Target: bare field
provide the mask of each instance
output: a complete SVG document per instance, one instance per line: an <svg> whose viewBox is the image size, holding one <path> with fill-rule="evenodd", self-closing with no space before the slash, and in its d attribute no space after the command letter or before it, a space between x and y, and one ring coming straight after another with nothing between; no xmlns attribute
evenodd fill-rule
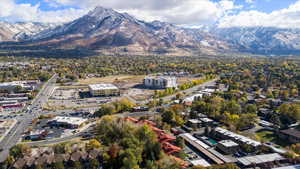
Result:
<svg viewBox="0 0 300 169"><path fill-rule="evenodd" d="M142 75L137 75L139 76L131 75L119 75L115 76L109 76L100 78L96 78L80 79L78 83L81 85L95 84L100 83L142 83L143 79L146 76Z"/></svg>

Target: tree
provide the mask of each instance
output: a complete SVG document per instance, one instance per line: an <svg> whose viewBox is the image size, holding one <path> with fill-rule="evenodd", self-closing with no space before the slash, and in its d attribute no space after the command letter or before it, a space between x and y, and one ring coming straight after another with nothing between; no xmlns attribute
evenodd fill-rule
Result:
<svg viewBox="0 0 300 169"><path fill-rule="evenodd" d="M101 143L97 140L96 139L92 139L88 142L90 143L87 143L86 148L87 146L87 150L98 149L101 147Z"/></svg>
<svg viewBox="0 0 300 169"><path fill-rule="evenodd" d="M245 107L245 113L257 114L255 113L257 113L257 109L256 105L252 104L247 104Z"/></svg>
<svg viewBox="0 0 300 169"><path fill-rule="evenodd" d="M95 112L95 116L97 117L101 117L106 115L110 115L114 113L116 112L114 111L116 111L112 105L106 104L104 105L102 105L102 106L99 110Z"/></svg>
<svg viewBox="0 0 300 169"><path fill-rule="evenodd" d="M57 162L53 164L52 167L54 169L65 169L63 162Z"/></svg>
<svg viewBox="0 0 300 169"><path fill-rule="evenodd" d="M225 111L227 111L232 114L239 114L241 111L241 107L236 101L232 100L225 103Z"/></svg>
<svg viewBox="0 0 300 169"><path fill-rule="evenodd" d="M175 118L175 113L173 111L167 110L163 112L162 116L162 120L167 123L171 124L172 123L174 118Z"/></svg>
<svg viewBox="0 0 300 169"><path fill-rule="evenodd" d="M16 145L10 149L10 155L14 157L15 159L20 158L24 157L23 156L31 153L31 148L27 145L23 144L19 144L17 145Z"/></svg>
<svg viewBox="0 0 300 169"><path fill-rule="evenodd" d="M100 165L99 161L95 159L90 159L92 160L89 160L88 166L89 164L89 169L97 169L101 166Z"/></svg>

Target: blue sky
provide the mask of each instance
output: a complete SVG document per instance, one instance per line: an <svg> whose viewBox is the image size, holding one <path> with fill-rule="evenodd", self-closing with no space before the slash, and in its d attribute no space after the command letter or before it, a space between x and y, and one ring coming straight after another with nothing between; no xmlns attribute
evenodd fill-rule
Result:
<svg viewBox="0 0 300 169"><path fill-rule="evenodd" d="M87 13L97 6L112 8L120 12L126 12L136 17L147 21L158 20L169 22L180 25L187 26L199 26L213 24L217 24L221 27L246 26L262 26L285 27L300 27L300 0L133 0L48 0L1 0L0 5L0 20L9 22L26 21L51 22L66 22L71 21Z"/></svg>
<svg viewBox="0 0 300 169"><path fill-rule="evenodd" d="M266 12L269 13L275 10L286 8L293 3L294 3L298 0L253 0L253 3L247 3L246 0L235 0L235 3L238 5L243 5L245 10L252 10L254 9L262 12ZM75 5L61 5L54 7L48 4L51 4L45 0L16 0L15 2L18 4L22 4L27 3L33 5L41 4L40 5L40 9L43 10L47 11L56 10L60 10L70 8L81 8ZM215 2L219 2L221 0L212 0Z"/></svg>

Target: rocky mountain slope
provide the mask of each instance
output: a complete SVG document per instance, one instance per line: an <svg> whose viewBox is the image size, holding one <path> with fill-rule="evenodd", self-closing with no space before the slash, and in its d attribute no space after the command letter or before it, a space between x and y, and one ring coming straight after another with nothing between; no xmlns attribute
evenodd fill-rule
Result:
<svg viewBox="0 0 300 169"><path fill-rule="evenodd" d="M174 25L162 22L156 21L149 23L135 19L135 18L125 13L119 13L113 10L100 7L98 7L86 15L69 23L59 26L54 29L43 31L27 39L32 43L36 45L46 45L55 48L71 49L76 48L84 48L109 52L115 52L146 53L168 53L185 54L202 52L203 53L214 54L225 50L229 50L232 48L227 44L210 34L200 31L202 30L180 28Z"/></svg>
<svg viewBox="0 0 300 169"><path fill-rule="evenodd" d="M59 24L55 24L37 23L31 22L27 23L23 22L15 23L14 24L5 22L0 22L0 42L5 41L14 41L23 40L32 36L38 33L47 29L53 28Z"/></svg>
<svg viewBox="0 0 300 169"><path fill-rule="evenodd" d="M292 54L296 55L300 54L300 29L285 29L262 27L245 28L241 27L229 28L210 28L209 30L181 28L175 25L159 21L149 22L145 22L137 19L125 13L120 13L113 10L100 7L97 8L85 15L71 22L63 24L21 23L11 24L0 21L0 42L5 42L0 45L0 49L28 49L29 45L34 50L40 48L66 50L83 50L98 51L109 54L114 53L145 54L162 54L191 55L206 54L215 55L227 53L246 53L274 55L287 55ZM12 45L11 41L16 42Z"/></svg>
<svg viewBox="0 0 300 169"><path fill-rule="evenodd" d="M237 27L235 28L214 29L210 31L219 38L223 38L226 42L232 44L235 48L241 52L248 52L256 54L300 54L300 29L283 29L267 27L259 27L241 28Z"/></svg>

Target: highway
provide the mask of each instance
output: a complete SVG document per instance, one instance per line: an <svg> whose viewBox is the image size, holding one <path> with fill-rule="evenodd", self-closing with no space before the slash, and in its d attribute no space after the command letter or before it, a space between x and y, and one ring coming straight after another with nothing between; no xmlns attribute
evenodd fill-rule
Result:
<svg viewBox="0 0 300 169"><path fill-rule="evenodd" d="M52 92L55 86L55 83L57 78L57 74L55 74L45 83L40 91L32 102L32 104L24 107L22 111L24 115L20 120L19 118L17 123L0 143L0 147L2 150L0 153L0 162L6 161L5 160L9 154L9 149L15 145L22 139L22 135L24 132L30 125L33 119L39 116L42 111L42 105L46 103Z"/></svg>

